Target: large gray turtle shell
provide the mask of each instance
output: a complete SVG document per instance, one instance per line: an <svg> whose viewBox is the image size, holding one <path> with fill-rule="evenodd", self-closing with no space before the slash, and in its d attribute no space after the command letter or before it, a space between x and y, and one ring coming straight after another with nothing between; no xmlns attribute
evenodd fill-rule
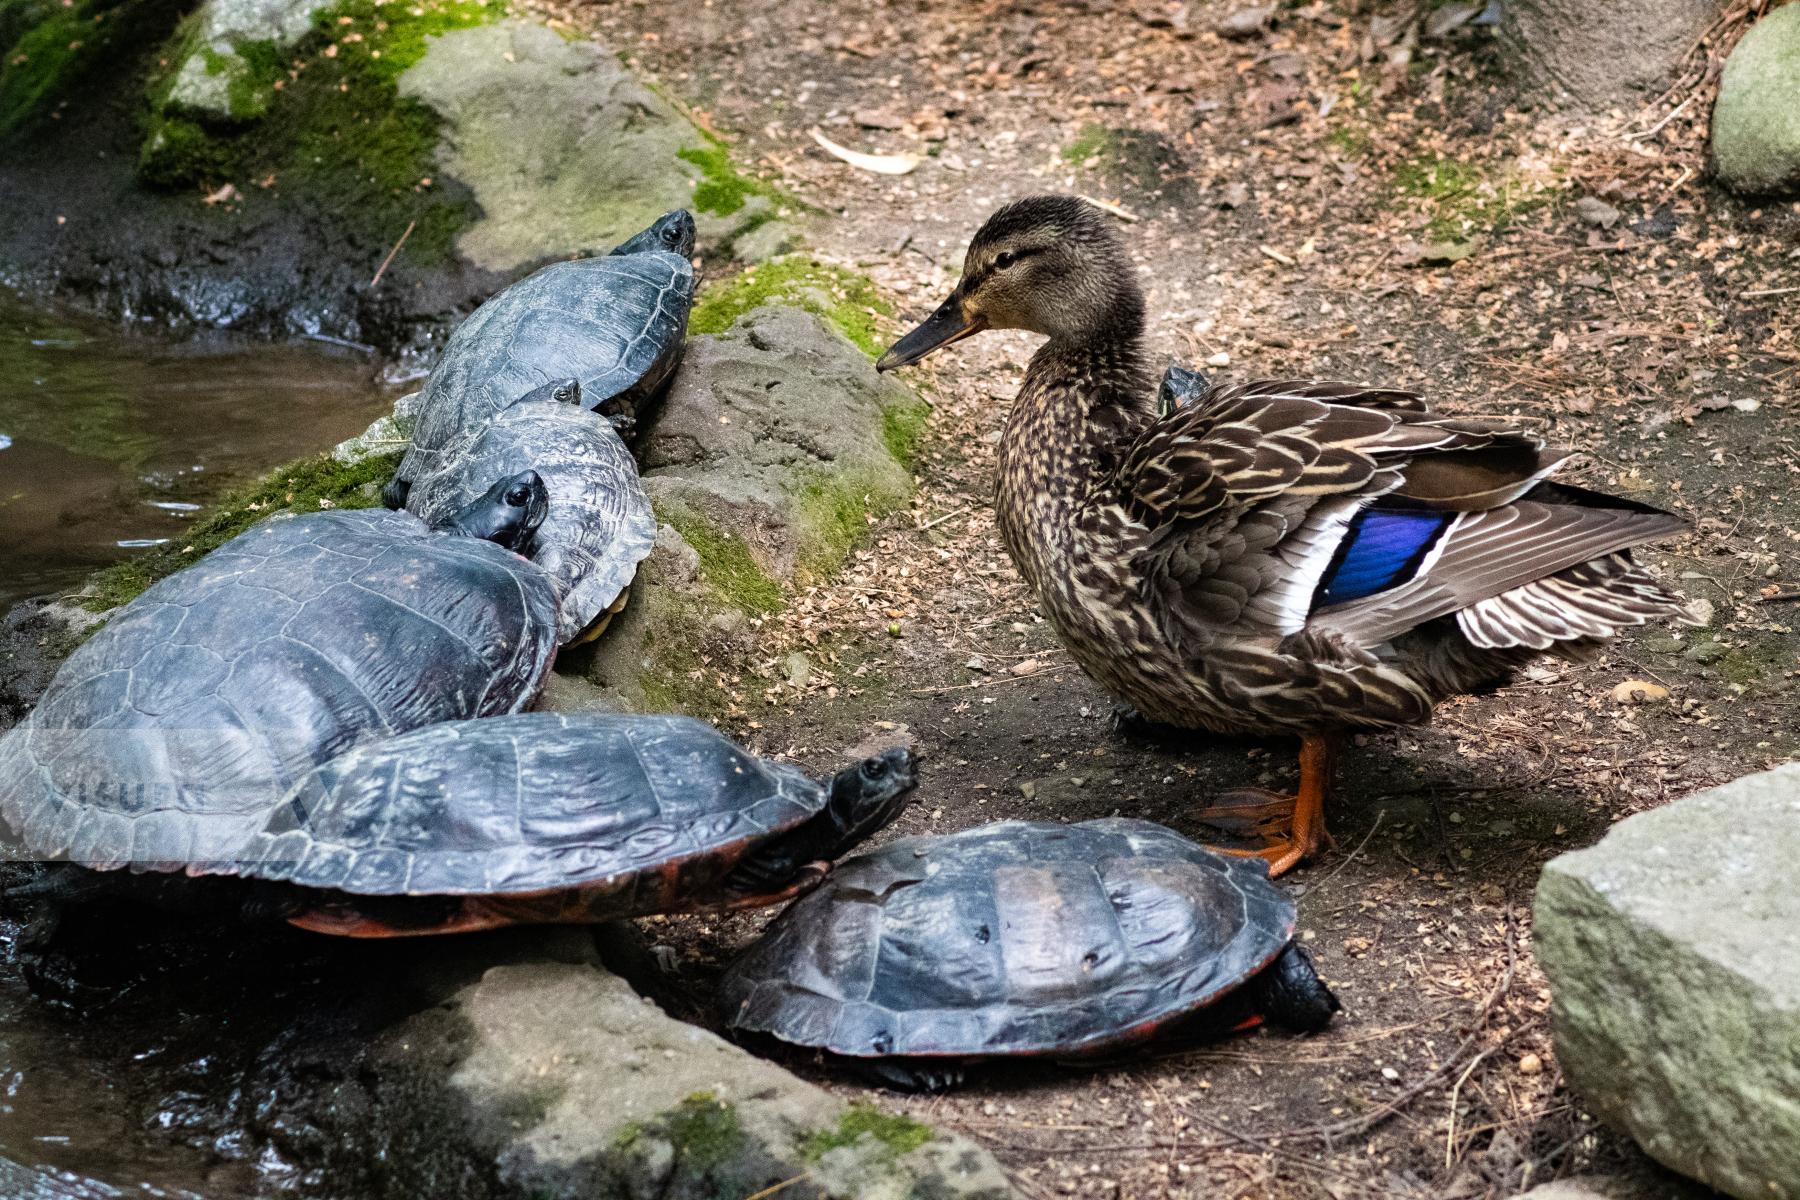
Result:
<svg viewBox="0 0 1800 1200"><path fill-rule="evenodd" d="M555 593L543 571L494 543L432 532L409 514L362 509L270 518L130 602L66 661L35 710L0 742L0 814L34 852L99 868L192 869L230 861L310 768L364 740L446 720L513 712L534 697L555 653Z"/></svg>
<svg viewBox="0 0 1800 1200"><path fill-rule="evenodd" d="M620 598L655 542L656 520L640 483L636 463L610 423L598 415L569 404L543 400L515 404L499 413L490 423L455 440L442 451L437 469L414 482L406 507L428 523L440 522L483 494L493 480L535 469L549 491L548 511L533 540L530 557L556 581L561 595L558 636L564 644L574 640Z"/></svg>
<svg viewBox="0 0 1800 1200"><path fill-rule="evenodd" d="M553 379L579 378L584 404L595 409L619 397L636 399L656 392L680 360L696 281L691 263L677 254L659 251L555 263L492 296L454 331L420 398L413 442L397 474L400 479L414 482L435 468L440 451L459 435L477 429L523 394Z"/></svg>
<svg viewBox="0 0 1800 1200"><path fill-rule="evenodd" d="M794 903L727 972L720 989L730 1025L848 1056L985 1056L1088 1052L1141 1040L1161 1023L1209 1004L1271 962L1294 936L1295 907L1267 878L1263 862L1222 856L1154 823L1114 818L1072 825L1008 821L948 836L905 839L841 863L822 887Z"/></svg>
<svg viewBox="0 0 1800 1200"><path fill-rule="evenodd" d="M676 872L683 865L787 830L822 810L826 791L796 768L756 758L702 721L684 717L536 712L486 720L450 722L358 748L316 770L276 812L246 851L243 874L366 895L504 894L611 884L647 872Z"/></svg>

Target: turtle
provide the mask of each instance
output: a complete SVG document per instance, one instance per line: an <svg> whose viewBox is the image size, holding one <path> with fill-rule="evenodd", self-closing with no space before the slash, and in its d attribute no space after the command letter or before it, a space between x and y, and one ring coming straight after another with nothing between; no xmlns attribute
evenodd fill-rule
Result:
<svg viewBox="0 0 1800 1200"><path fill-rule="evenodd" d="M549 511L533 540L529 556L555 580L561 593L558 640L565 645L596 637L623 604L637 567L654 545L657 523L629 451L608 420L582 407L580 380L568 377L543 384L444 448L435 469L415 480L406 503L407 510L430 523L468 503L488 479L533 468L548 487Z"/></svg>
<svg viewBox="0 0 1800 1200"><path fill-rule="evenodd" d="M1221 855L1151 821L1115 818L1072 824L1008 820L944 836L907 838L842 862L823 886L789 907L726 971L719 993L724 1019L732 1030L828 1051L892 1087L937 1091L959 1081L966 1066L983 1060L1025 1056L1080 1059L1135 1045L1179 1019L1210 1017L1208 1025L1227 1030L1263 1021L1299 1031L1322 1030L1340 1006L1294 938L1296 907L1269 879L1264 861Z"/></svg>
<svg viewBox="0 0 1800 1200"><path fill-rule="evenodd" d="M680 360L697 280L690 260L696 238L693 216L676 209L604 256L550 264L491 297L455 329L416 404L412 443L382 497L387 508L404 508L411 484L435 468L438 457L451 441L483 424L525 392L560 374L579 378L583 404L610 418L629 441Z"/></svg>
<svg viewBox="0 0 1800 1200"><path fill-rule="evenodd" d="M831 861L891 822L905 807L916 778L912 754L903 748L887 750L816 782L796 766L755 757L705 722L686 716L539 712L443 723L363 744L314 769L281 801L259 809L260 826L231 862L192 862L190 872L230 874L289 887L279 903L261 893L262 910L277 905L291 924L317 932L363 937L465 932L520 923L596 923L637 915L770 905L814 886L829 873Z"/></svg>
<svg viewBox="0 0 1800 1200"><path fill-rule="evenodd" d="M1181 409L1190 407L1210 390L1211 382L1205 373L1188 368L1178 363L1171 363L1162 377L1159 385L1157 403L1157 413L1159 417L1165 417Z"/></svg>
<svg viewBox="0 0 1800 1200"><path fill-rule="evenodd" d="M403 512L340 509L268 518L131 600L65 661L34 710L0 741L0 816L33 853L98 869L185 870L237 857L277 803L314 767L362 741L444 721L515 712L535 697L555 653L556 592L545 572L515 552L543 518L547 500L542 482L529 472L502 481L434 528Z"/></svg>

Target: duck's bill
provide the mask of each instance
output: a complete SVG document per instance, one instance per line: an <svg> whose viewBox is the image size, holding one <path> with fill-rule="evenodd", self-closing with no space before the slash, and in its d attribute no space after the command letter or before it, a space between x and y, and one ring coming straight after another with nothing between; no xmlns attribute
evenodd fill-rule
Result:
<svg viewBox="0 0 1800 1200"><path fill-rule="evenodd" d="M916 363L937 349L963 339L986 328L986 320L978 316L971 321L965 317L959 295L952 293L931 316L896 342L877 362L876 371L884 372Z"/></svg>

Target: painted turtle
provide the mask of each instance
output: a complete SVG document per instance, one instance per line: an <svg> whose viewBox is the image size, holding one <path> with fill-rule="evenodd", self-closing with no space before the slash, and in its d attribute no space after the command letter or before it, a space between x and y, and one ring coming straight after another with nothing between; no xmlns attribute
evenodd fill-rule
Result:
<svg viewBox="0 0 1800 1200"><path fill-rule="evenodd" d="M411 484L437 468L440 454L458 436L477 429L527 391L558 375L578 377L584 404L612 420L629 440L648 402L658 394L680 360L696 284L691 262L695 233L692 215L677 209L605 256L550 264L490 298L454 330L419 399L411 447L382 495L389 508L404 507Z"/></svg>
<svg viewBox="0 0 1800 1200"><path fill-rule="evenodd" d="M132 600L68 658L31 714L0 741L0 815L33 852L99 869L182 870L239 857L245 840L261 830L269 810L316 765L373 736L388 736L440 721L513 712L535 697L555 652L556 589L546 574L507 547L525 543L545 512L544 484L527 472L499 483L434 529L408 514L374 510L337 510L265 520Z"/></svg>
<svg viewBox="0 0 1800 1200"><path fill-rule="evenodd" d="M818 884L834 859L889 823L904 809L916 775L906 750L889 750L816 783L795 766L754 757L705 722L683 716L535 713L446 723L360 746L314 770L282 803L261 810L262 825L234 862L205 865L203 869L296 886L285 910L291 923L320 932L364 937L461 932L519 923L588 923L645 914L770 904Z"/></svg>
<svg viewBox="0 0 1800 1200"><path fill-rule="evenodd" d="M623 602L638 565L654 545L657 523L639 480L636 463L610 423L580 406L580 382L572 378L553 381L529 392L484 425L446 446L435 470L418 478L409 493L406 509L430 523L465 505L480 491L482 481L532 468L541 476L549 493L549 510L532 543L529 556L555 580L560 591L559 640L564 645L596 636Z"/></svg>
<svg viewBox="0 0 1800 1200"><path fill-rule="evenodd" d="M1207 1012L1225 1029L1262 1019L1297 1030L1321 1030L1340 1007L1294 939L1295 905L1269 881L1263 861L1223 856L1149 821L1107 819L1074 824L1006 821L947 836L907 838L842 863L823 886L786 910L725 973L721 999L729 1026L854 1059L883 1082L911 1089L949 1087L971 1061L1016 1056L1083 1057L1141 1042L1175 1020Z"/></svg>
<svg viewBox="0 0 1800 1200"><path fill-rule="evenodd" d="M1204 373L1190 369L1178 363L1170 363L1159 384L1157 410L1159 416L1165 417L1181 409L1195 405L1211 388L1210 380Z"/></svg>

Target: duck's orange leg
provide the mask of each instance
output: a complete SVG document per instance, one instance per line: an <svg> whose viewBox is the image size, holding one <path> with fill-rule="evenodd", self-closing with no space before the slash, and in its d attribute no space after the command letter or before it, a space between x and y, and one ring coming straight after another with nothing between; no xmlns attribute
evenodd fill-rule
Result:
<svg viewBox="0 0 1800 1200"><path fill-rule="evenodd" d="M1302 737L1299 757L1300 775L1298 792L1292 796L1282 796L1259 789L1236 789L1222 794L1204 819L1228 828L1242 828L1269 837L1269 845L1255 851L1221 848L1226 853L1241 856L1259 855L1270 862L1270 876L1279 876L1317 853L1330 839L1325 823L1324 803L1334 770L1335 744L1328 734L1307 734Z"/></svg>

